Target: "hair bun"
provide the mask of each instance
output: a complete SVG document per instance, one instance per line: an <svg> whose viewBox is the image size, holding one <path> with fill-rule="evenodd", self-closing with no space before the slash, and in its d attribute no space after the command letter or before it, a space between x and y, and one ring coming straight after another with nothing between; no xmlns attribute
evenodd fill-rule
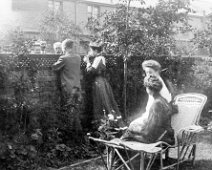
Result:
<svg viewBox="0 0 212 170"><path fill-rule="evenodd" d="M145 77L144 82L144 86L151 89L152 90L159 92L162 88L162 83L156 76L150 75L152 76Z"/></svg>

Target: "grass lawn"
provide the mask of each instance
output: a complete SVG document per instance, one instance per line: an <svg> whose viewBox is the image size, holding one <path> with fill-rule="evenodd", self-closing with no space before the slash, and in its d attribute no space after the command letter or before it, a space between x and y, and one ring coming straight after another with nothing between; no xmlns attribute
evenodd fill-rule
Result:
<svg viewBox="0 0 212 170"><path fill-rule="evenodd" d="M185 163L181 164L180 169L181 170L212 170L212 134L208 134L210 135L203 135L199 136L198 141L196 156L196 160L195 165L196 166L192 167L187 163ZM63 168L60 170L105 170L105 169L101 160L96 160L88 163L86 163L82 165L71 168ZM171 155L172 156L174 155L174 151Z"/></svg>

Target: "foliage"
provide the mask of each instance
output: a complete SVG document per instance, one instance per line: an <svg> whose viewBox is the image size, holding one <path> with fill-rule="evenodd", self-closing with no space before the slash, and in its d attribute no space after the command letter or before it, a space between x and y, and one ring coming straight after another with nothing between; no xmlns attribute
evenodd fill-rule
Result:
<svg viewBox="0 0 212 170"><path fill-rule="evenodd" d="M26 38L24 33L19 26L13 29L14 30L9 30L4 36L2 40L3 41L4 41L11 45L10 49L9 53L10 51L13 55L17 55L28 54L31 47L32 47L33 43L33 41L29 39Z"/></svg>
<svg viewBox="0 0 212 170"><path fill-rule="evenodd" d="M212 56L212 15L208 15L206 19L207 19L206 27L207 28L203 30L199 30L195 32L195 36L192 41L193 41L196 46L197 44L197 47L202 48L207 48L209 51L210 56Z"/></svg>
<svg viewBox="0 0 212 170"><path fill-rule="evenodd" d="M49 42L55 42L60 41L60 42L67 38L77 38L80 33L82 33L80 28L69 19L64 12L60 12L54 13L54 11L49 11L43 15L43 17L40 22L40 30L41 38Z"/></svg>
<svg viewBox="0 0 212 170"><path fill-rule="evenodd" d="M41 101L34 100L34 94L40 91L42 87L38 85L40 71L36 67L37 63L32 63L28 69L24 69L19 62L16 57L7 58L7 62L2 63L5 60L1 60L2 66L1 65L0 75L2 75L2 81L6 80L4 86L5 95L1 94L0 106L1 110L0 118L1 120L0 133L2 141L0 147L0 161L4 161L0 168L15 169L38 169L41 167L60 167L69 164L76 158L88 158L91 152L91 148L87 146L83 136L77 136L75 131L73 131L73 115L81 114L84 105L79 105L79 108L73 109L71 113L67 111L67 108L61 108L59 104L57 90L51 91L56 97L48 98L54 102L47 105ZM163 66L167 66L167 70L163 73L174 83L178 86L178 92L193 92L198 90L206 94L210 89L210 85L206 83L206 79L211 77L211 74L207 75L204 69L205 62L200 60L190 58L170 57L164 56L151 59L157 59ZM127 93L127 110L130 116L133 117L140 113L145 104L147 95L143 86L143 81L141 65L145 57L130 57L128 68L129 71ZM122 93L120 89L123 79L123 60L119 57L107 56L107 75L118 103L122 103ZM109 137L110 129L104 121L100 130L102 137ZM202 72L197 72L196 67L201 66ZM19 70L13 71L18 62ZM8 93L13 89L16 93ZM208 96L211 101L212 97L209 94ZM207 122L210 117L206 114L204 115L208 117ZM200 79L203 84L199 85ZM15 80L12 75L16 76ZM120 104L120 108L124 107ZM76 137L75 141L72 137ZM12 61L8 62L9 58ZM115 71L116 76L113 75ZM207 109L212 107L210 105ZM208 62L208 68L210 67ZM86 114L86 110L83 114ZM47 76L46 72L44 75Z"/></svg>
<svg viewBox="0 0 212 170"><path fill-rule="evenodd" d="M26 57L28 54L28 47L24 38L19 32L14 32L14 53L11 55L1 57L0 64L0 80L1 84L0 109L0 116L1 120L0 129L0 161L4 163L0 164L0 169L10 170L17 169L19 170L32 169L38 170L44 167L60 167L73 161L73 158L82 158L89 157L88 152L88 148L84 147L80 147L83 141L80 133L76 134L76 128L80 132L80 123L78 119L81 112L81 104L75 109L68 109L60 106L60 103L58 99L58 91L56 90L52 96L55 100L49 107L49 103L42 103L41 98L43 99L44 97L39 98L39 95L48 91L43 91L43 86L38 82L43 82L41 78L47 74L42 70L38 70L38 64L36 60L29 62L26 67L20 58Z"/></svg>
<svg viewBox="0 0 212 170"><path fill-rule="evenodd" d="M107 13L103 16L105 17L103 23L99 20L89 20L87 27L91 32L94 36L92 37L101 39L105 44L105 53L123 57L124 61L123 94L123 116L126 120L128 116L126 111L127 99L127 80L128 76L127 61L131 56L141 56L147 58L154 56L166 55L170 55L170 49L174 49L175 45L175 41L173 36L174 32L174 27L177 27L176 23L180 25L176 30L178 31L186 31L189 27L187 23L187 15L189 11L189 1L177 0L159 0L158 4L154 7L141 7L139 8L131 7L131 3L134 0L123 0L114 12ZM138 0L142 5L146 2L142 0Z"/></svg>
<svg viewBox="0 0 212 170"><path fill-rule="evenodd" d="M146 56L146 57L164 54L169 54L169 50L175 46L175 42L173 36L174 31L185 31L190 28L187 22L187 14L189 11L189 1L175 0L160 0L156 7L147 7L136 8L132 7L128 8L130 1L125 1L117 7L115 12L111 12L103 15L105 17L103 23L99 22L95 19L88 21L87 27L91 30L92 34L96 32L95 37L99 37L105 42L106 46L106 51L119 56L123 56L128 51L129 55L133 56L137 55ZM140 1L142 5L145 1ZM174 27L178 27L174 29Z"/></svg>
<svg viewBox="0 0 212 170"><path fill-rule="evenodd" d="M81 112L81 106L72 109L61 107L57 97L53 104L52 102L51 108L49 105L36 100L36 94L42 92L42 87L39 86L38 81L38 75L40 74L37 68L37 64L32 62L26 70L18 60L18 56L8 57L5 63L3 58L1 61L1 69L0 73L2 83L1 92L5 91L5 95L1 95L0 106L0 116L1 120L0 131L1 140L0 151L0 160L5 163L0 165L0 169L36 169L36 170L42 167L60 167L71 162L72 161L77 158L82 158L89 157L88 152L85 148L79 146L84 142L80 132L80 123L78 119ZM57 91L55 91L54 95L58 95Z"/></svg>
<svg viewBox="0 0 212 170"><path fill-rule="evenodd" d="M199 89L203 89L201 88L204 87L204 89L210 89L212 85L212 72L211 65L207 60L203 61L199 60L201 61L196 61L196 63L193 67L195 78L196 76L196 81L193 83L195 83L194 86Z"/></svg>
<svg viewBox="0 0 212 170"><path fill-rule="evenodd" d="M41 86L38 82L45 82L48 75L53 70L48 70L38 69L36 61L28 63L28 67L24 67L22 62L19 59L20 55L27 56L29 44L24 39L21 32L14 32L13 41L15 45L14 54L0 60L0 82L1 86L0 105L0 161L3 162L0 166L2 170L6 169L10 170L17 169L21 170L28 169L33 169L38 170L45 167L60 167L69 164L75 159L86 158L90 157L91 149L87 146L87 142L82 133L76 133L80 123L79 117L82 113L83 107L83 103L79 104L76 108L61 107L59 99L59 91L56 86L55 75L51 83L53 91L44 90L44 93L52 93L48 99L49 103L42 103L43 95L39 99L38 94L42 93L46 85ZM202 61L197 62L193 59L184 59L177 56L171 57L167 55L162 56L158 54L168 54L168 49L173 45L172 32L172 27L175 22L186 22L186 13L176 13L181 8L185 8L184 1L178 1L170 0L168 4L162 0L157 7L143 8L139 10L132 8L126 14L126 5L120 5L115 12L107 15L103 24L96 25L92 25L97 37L103 38L106 43L106 52L114 54L107 57L107 77L113 89L115 98L123 112L122 100L123 68L123 60L119 56L123 56L127 47L131 56L128 61L127 102L127 111L132 118L145 107L146 93L143 87L143 72L141 68L141 64L146 57L158 60L162 65L167 67L165 74L173 83L177 85L179 92L200 91L206 93L210 90L211 82L205 80L207 79L211 80L211 73L203 69L206 63ZM59 28L58 37L54 41L62 40L65 35L75 35L74 29L64 16L52 16L49 15L44 21L43 25L44 37L50 34L44 31L48 29L53 33ZM108 137L108 122L104 122L99 131L104 135L101 137ZM128 29L126 29L126 15L129 15ZM82 82L86 89L85 76L85 72L83 72L84 78ZM207 68L211 68L208 62ZM211 101L212 97L208 96Z"/></svg>

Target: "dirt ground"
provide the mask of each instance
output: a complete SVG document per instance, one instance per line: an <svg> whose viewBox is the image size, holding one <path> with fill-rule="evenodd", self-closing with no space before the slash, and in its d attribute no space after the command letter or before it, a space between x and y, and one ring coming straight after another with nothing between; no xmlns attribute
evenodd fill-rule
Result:
<svg viewBox="0 0 212 170"><path fill-rule="evenodd" d="M192 167L189 163L185 163L181 164L180 169L181 170L212 170L212 133L210 134L202 135L198 137L198 142L197 146L196 159L194 167ZM68 167L60 169L61 170L105 170L105 169L101 160L99 158L98 160L92 161L88 163L85 163L85 164L73 167ZM175 154L173 151L171 154L171 156L172 158Z"/></svg>

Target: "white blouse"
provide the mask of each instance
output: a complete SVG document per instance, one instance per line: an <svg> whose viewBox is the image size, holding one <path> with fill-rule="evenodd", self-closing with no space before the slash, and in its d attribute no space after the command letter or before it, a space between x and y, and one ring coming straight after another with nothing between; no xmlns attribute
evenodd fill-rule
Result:
<svg viewBox="0 0 212 170"><path fill-rule="evenodd" d="M162 88L160 92L160 95L164 98L165 98L168 103L170 103L172 99L172 96L167 87L162 78L160 76L158 77L159 79L162 83Z"/></svg>
<svg viewBox="0 0 212 170"><path fill-rule="evenodd" d="M154 101L154 97L150 95L148 95L148 101L146 107L146 109L145 114L144 112L140 118L138 118L132 122L130 123L133 124L138 124L138 123L142 125L143 124L144 124L146 120L147 120L149 116L149 112L152 105ZM162 83L162 88L160 92L160 95L167 100L168 103L170 103L172 99L171 93L169 91L162 78L160 77L158 77L159 79Z"/></svg>
<svg viewBox="0 0 212 170"><path fill-rule="evenodd" d="M105 66L106 65L106 61L104 57L103 56L99 56L95 58L92 65L93 69L94 67L96 70L99 65L102 60L102 62Z"/></svg>

